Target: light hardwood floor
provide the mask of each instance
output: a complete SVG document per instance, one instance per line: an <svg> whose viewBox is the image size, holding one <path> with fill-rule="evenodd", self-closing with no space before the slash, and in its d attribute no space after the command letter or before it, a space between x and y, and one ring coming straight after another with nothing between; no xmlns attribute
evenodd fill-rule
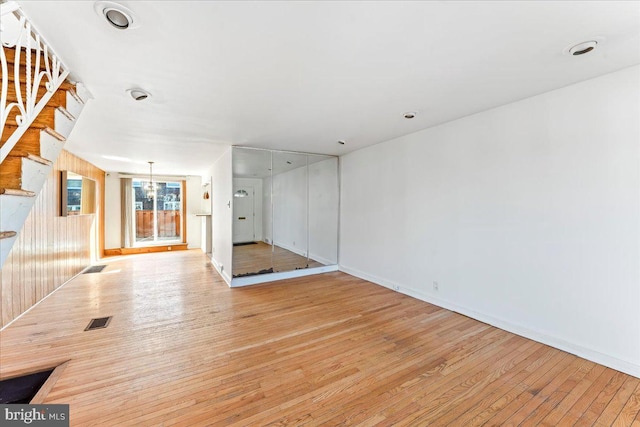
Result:
<svg viewBox="0 0 640 427"><path fill-rule="evenodd" d="M257 242L256 244L242 245L233 247L233 276L249 273L255 273L261 270L267 270L272 267L274 272L292 271L292 270L324 266L322 264L312 259L308 259L288 250L278 246L273 247L263 242Z"/></svg>
<svg viewBox="0 0 640 427"><path fill-rule="evenodd" d="M640 380L613 370L342 273L331 273L244 288L228 289L199 250L129 256L118 260L107 260L108 267L101 273L80 275L0 333L0 373L3 378L16 373L70 360L45 402L71 404L71 426L169 426L232 425L243 426L282 425L299 426L408 426L516 425L579 426L640 426ZM91 317L114 316L107 329L83 332Z"/></svg>

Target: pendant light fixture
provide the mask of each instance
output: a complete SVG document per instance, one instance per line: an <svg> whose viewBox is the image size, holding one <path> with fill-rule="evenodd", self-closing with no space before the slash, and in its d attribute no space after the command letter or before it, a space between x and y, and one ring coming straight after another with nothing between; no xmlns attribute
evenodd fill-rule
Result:
<svg viewBox="0 0 640 427"><path fill-rule="evenodd" d="M154 198L155 194L155 188L153 182L152 167L154 162L153 161L149 161L150 168L149 179L149 183L146 189L146 196L148 200L150 200Z"/></svg>

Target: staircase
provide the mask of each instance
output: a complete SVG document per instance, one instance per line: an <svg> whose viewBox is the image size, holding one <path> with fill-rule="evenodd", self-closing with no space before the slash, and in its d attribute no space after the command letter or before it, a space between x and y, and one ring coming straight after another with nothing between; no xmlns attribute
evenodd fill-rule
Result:
<svg viewBox="0 0 640 427"><path fill-rule="evenodd" d="M52 55L47 59L48 49L33 49L30 40L25 48L18 41L25 38L25 30L39 46L42 42L15 5L10 14L2 10L2 20L14 16L25 26L16 43L6 43L7 35L2 33L2 90L0 108L1 123L0 136L0 269L4 263L23 225L61 150L89 96L82 86L65 81L68 71L62 70L56 57ZM7 6L10 2L2 4L3 9Z"/></svg>

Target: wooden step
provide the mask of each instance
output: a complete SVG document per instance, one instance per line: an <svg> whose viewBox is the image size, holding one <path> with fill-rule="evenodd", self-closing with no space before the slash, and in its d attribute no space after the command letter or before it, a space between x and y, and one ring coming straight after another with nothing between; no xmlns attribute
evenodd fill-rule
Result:
<svg viewBox="0 0 640 427"><path fill-rule="evenodd" d="M7 103L15 102L17 100L17 96L16 91L15 82L11 82L8 86L7 91ZM40 98L47 93L47 88L41 85L38 89L38 98ZM20 85L21 95L24 99L26 92L26 85L23 81Z"/></svg>
<svg viewBox="0 0 640 427"><path fill-rule="evenodd" d="M13 237L17 235L18 234L14 231L0 231L0 239L5 239Z"/></svg>
<svg viewBox="0 0 640 427"><path fill-rule="evenodd" d="M58 89L51 98L47 105L54 106L61 106L66 108L66 89ZM13 82L8 85L7 94L7 103L17 102L17 95L14 84ZM48 93L47 89L42 85L38 89L37 99L40 100L44 95ZM26 94L26 85L21 83L21 96L24 101Z"/></svg>
<svg viewBox="0 0 640 427"><path fill-rule="evenodd" d="M53 162L31 153L16 153L17 155L12 154L6 157L1 166L0 171L0 187L8 189L22 189L22 171L23 159L27 159L31 161L39 163L46 166L51 166Z"/></svg>
<svg viewBox="0 0 640 427"><path fill-rule="evenodd" d="M21 149L31 152L35 154L40 154L40 148L35 149L31 149L31 147L35 147L37 142L39 148L40 136L40 132L43 131L62 142L66 142L66 138L52 128L44 126L31 126L20 139L17 145L24 141L25 145ZM0 140L0 147L6 142L13 133L17 130L17 126L6 126L4 131Z"/></svg>
<svg viewBox="0 0 640 427"><path fill-rule="evenodd" d="M40 148L41 150L40 136L42 129L33 127L26 130L25 132L14 147L15 151L16 150L33 153L33 154L40 155L41 153ZM7 140L10 135L9 132L13 133L17 129L14 125L8 129L6 129L2 136L2 143L0 146ZM5 137L5 133L7 134Z"/></svg>
<svg viewBox="0 0 640 427"><path fill-rule="evenodd" d="M4 160L0 169L0 187L7 189L22 189L22 170L23 158L46 166L51 166L53 163L49 160L41 157L32 153L16 151L12 151Z"/></svg>
<svg viewBox="0 0 640 427"><path fill-rule="evenodd" d="M5 188L0 188L0 195L9 195L13 196L30 197L35 197L36 193L35 192L21 189Z"/></svg>
<svg viewBox="0 0 640 427"><path fill-rule="evenodd" d="M66 142L66 138L61 134L56 131L52 128L48 127L45 127L41 129L46 132L46 133L62 142Z"/></svg>
<svg viewBox="0 0 640 427"><path fill-rule="evenodd" d="M55 108L69 120L71 121L75 121L76 119L76 117L75 117L65 108L61 106L59 106Z"/></svg>
<svg viewBox="0 0 640 427"><path fill-rule="evenodd" d="M43 109L33 121L31 126L45 128L43 127L48 127L55 128L55 111L56 107L52 106L45 106ZM14 109L9 113L5 124L12 126L18 126L16 118L19 114L18 110Z"/></svg>
<svg viewBox="0 0 640 427"><path fill-rule="evenodd" d="M67 81L63 81L58 89L67 90L75 90L75 85ZM9 85L14 85L15 80L13 72L8 72L8 79ZM40 81L39 86L44 87L48 80L45 76ZM20 75L21 75L20 79L23 84L25 79L24 69Z"/></svg>
<svg viewBox="0 0 640 427"><path fill-rule="evenodd" d="M28 159L46 166L52 166L53 162L40 156L33 153L28 152L20 150L15 150L15 147L9 154L6 158L16 157L21 158Z"/></svg>
<svg viewBox="0 0 640 427"><path fill-rule="evenodd" d="M15 49L16 48L8 48L3 46L7 60L8 70L8 80L13 83L14 80ZM20 59L21 68L20 73L22 80L26 75L26 52L23 47ZM75 86L71 83L64 81L60 88L66 90L72 89L75 90ZM41 54L40 71L45 71L46 69L43 52ZM35 64L36 56L32 50L32 68ZM45 76L41 81L40 85L43 87L47 80Z"/></svg>
<svg viewBox="0 0 640 427"><path fill-rule="evenodd" d="M11 48L3 46L8 65L10 70L14 69L16 49L12 47ZM26 52L26 48L22 48L20 56L20 64L22 67L26 67L27 57ZM46 68L44 60L44 52L41 52L40 57L40 70L45 70ZM37 58L35 51L32 48L31 55L32 67L34 66Z"/></svg>
<svg viewBox="0 0 640 427"><path fill-rule="evenodd" d="M0 148L6 142L17 129L17 126L6 125L0 137Z"/></svg>
<svg viewBox="0 0 640 427"><path fill-rule="evenodd" d="M31 124L29 128L21 138L21 142L26 137L29 151L39 155L39 131L44 130L56 138L61 141L65 141L64 137L53 129L54 128L55 108L62 108L59 110L66 113L67 90L75 96L75 86L67 82L63 83L65 89L59 89L51 98L41 113ZM18 114L19 109L13 108L10 113L5 124L5 128L0 137L0 147L11 137L18 127L15 119ZM8 88L8 102L12 102L16 100L15 86L11 83ZM46 93L46 89L42 87L38 94ZM66 114L70 119L74 119L70 114ZM21 85L23 90L25 86Z"/></svg>
<svg viewBox="0 0 640 427"><path fill-rule="evenodd" d="M75 89L75 85L68 81L64 81L59 88L64 90ZM13 70L9 68L8 79L9 84L14 84L15 80L15 76ZM20 84L25 83L26 77L25 71L23 68L20 73ZM47 77L43 75L43 77L40 81L40 86L44 86L48 81ZM32 77L32 83L33 81L33 75Z"/></svg>
<svg viewBox="0 0 640 427"><path fill-rule="evenodd" d="M22 189L22 159L18 157L7 156L7 158L3 162L0 168L0 187L11 189Z"/></svg>
<svg viewBox="0 0 640 427"><path fill-rule="evenodd" d="M51 128L55 128L55 112L57 110L64 115L71 121L75 121L75 117L68 112L64 107L60 106L46 105L38 115L31 123L30 127L43 128L47 127ZM6 121L6 125L13 126L17 126L16 118L18 114L18 111L14 109L9 114Z"/></svg>
<svg viewBox="0 0 640 427"><path fill-rule="evenodd" d="M85 102L78 94L76 90L75 85L73 88L69 89L65 89L65 91L71 95L76 101L77 103L81 104L85 104ZM65 107L66 109L66 104Z"/></svg>

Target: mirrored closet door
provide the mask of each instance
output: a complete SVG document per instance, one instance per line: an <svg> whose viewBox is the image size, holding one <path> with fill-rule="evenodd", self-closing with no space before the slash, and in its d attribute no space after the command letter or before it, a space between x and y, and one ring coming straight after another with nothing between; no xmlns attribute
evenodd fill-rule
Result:
<svg viewBox="0 0 640 427"><path fill-rule="evenodd" d="M305 270L337 264L338 208L339 198L337 157L322 155L233 147L233 278L239 278L300 270Z"/></svg>

